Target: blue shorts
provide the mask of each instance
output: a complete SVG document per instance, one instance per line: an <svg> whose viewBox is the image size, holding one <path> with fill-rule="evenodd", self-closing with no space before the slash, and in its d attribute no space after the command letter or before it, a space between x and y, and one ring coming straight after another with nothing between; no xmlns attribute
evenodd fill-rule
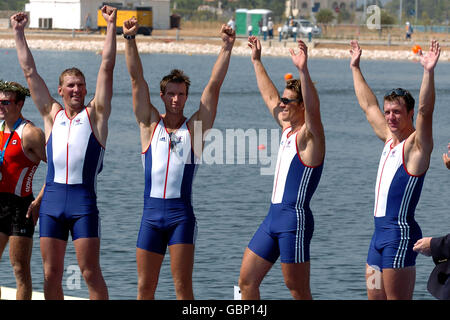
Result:
<svg viewBox="0 0 450 320"><path fill-rule="evenodd" d="M259 256L273 263L280 257L281 263L302 263L310 260L310 244L314 229L314 221L313 216L310 210L302 208L298 209L294 206L283 204L272 204L266 217L254 235L248 246L249 249Z"/></svg>
<svg viewBox="0 0 450 320"><path fill-rule="evenodd" d="M142 219L137 241L137 247L149 251L164 255L168 245L179 244L195 244L197 232L197 226L195 217L192 206L184 201L180 198L174 199L146 198L145 201Z"/></svg>
<svg viewBox="0 0 450 320"><path fill-rule="evenodd" d="M377 266L380 271L385 268L402 268L414 266L418 253L413 251L413 247L416 241L423 237L420 227L414 219L410 219L399 226L397 220L387 217L375 217L375 230L369 248L367 262L368 266Z"/></svg>
<svg viewBox="0 0 450 320"><path fill-rule="evenodd" d="M54 183L47 183L45 189L40 208L39 227L40 225L40 237L46 237L55 238L66 241L68 240L69 230L73 240L80 238L96 238L100 237L100 223L99 212L96 203L96 196L94 192L88 190L82 185L70 185Z"/></svg>

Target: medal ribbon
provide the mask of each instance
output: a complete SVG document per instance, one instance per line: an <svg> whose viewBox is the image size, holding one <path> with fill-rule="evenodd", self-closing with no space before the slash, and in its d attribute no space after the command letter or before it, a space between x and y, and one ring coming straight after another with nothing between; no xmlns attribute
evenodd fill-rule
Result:
<svg viewBox="0 0 450 320"><path fill-rule="evenodd" d="M13 127L13 129L10 133L10 135L7 140L3 148L3 150L0 150L0 167L1 167L4 161L4 157L6 150L8 144L15 131L22 122L23 119L22 118L18 118ZM6 123L6 121L4 121L1 130L1 142L3 139Z"/></svg>

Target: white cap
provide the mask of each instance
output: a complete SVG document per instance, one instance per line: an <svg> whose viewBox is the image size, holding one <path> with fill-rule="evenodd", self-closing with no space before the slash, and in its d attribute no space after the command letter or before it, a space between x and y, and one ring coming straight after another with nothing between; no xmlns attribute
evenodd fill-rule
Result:
<svg viewBox="0 0 450 320"><path fill-rule="evenodd" d="M409 25L411 23L407 21L406 24L407 25Z"/></svg>

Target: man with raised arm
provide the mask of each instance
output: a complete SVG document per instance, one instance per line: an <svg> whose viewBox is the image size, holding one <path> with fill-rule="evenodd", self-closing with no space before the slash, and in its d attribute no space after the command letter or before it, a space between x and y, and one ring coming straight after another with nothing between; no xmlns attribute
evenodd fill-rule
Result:
<svg viewBox="0 0 450 320"><path fill-rule="evenodd" d="M433 40L427 53L420 52L420 61L424 69L415 128L413 122L415 100L407 90L400 88L390 90L384 95L383 110L380 110L377 99L364 78L360 69L361 48L356 40L351 42L351 59L350 66L352 71L356 96L360 105L375 133L383 141L384 146L380 160L375 189L374 221L375 229L369 249L366 267L367 294L369 299L412 299L416 277L415 262L417 253L413 251L413 244L422 237L421 230L414 218L414 212L419 199L425 175L428 168L433 147L432 128L432 117L435 103L434 70L440 56L440 47L438 42Z"/></svg>
<svg viewBox="0 0 450 320"><path fill-rule="evenodd" d="M17 287L16 300L29 300L32 296L32 281L30 264L33 242L33 237L35 225L38 218L40 204L42 197L42 193L34 200L32 187L33 177L41 160L46 162L45 149L45 138L42 130L23 117L22 112L26 96L30 95L29 90L18 83L0 80L0 258L9 240L10 261L14 271Z"/></svg>
<svg viewBox="0 0 450 320"><path fill-rule="evenodd" d="M44 293L46 299L63 299L62 279L64 270L64 258L69 232L71 233L81 272L86 282L91 299L108 299L108 291L101 271L99 259L100 243L100 233L99 214L96 202L96 175L101 171L108 131L108 119L110 115L113 90L113 75L116 53L116 9L108 6L103 6L101 10L103 17L107 22L107 31L102 54L102 60L98 74L95 94L93 99L85 105L85 97L87 93L85 78L82 72L76 68L65 69L59 78L58 94L62 97L63 106L51 96L45 83L38 73L34 60L26 41L24 29L29 17L24 13L18 13L11 17L11 23L14 30L18 58L31 92L31 96L44 120L48 167L45 189L40 210L40 237L44 271Z"/></svg>
<svg viewBox="0 0 450 320"><path fill-rule="evenodd" d="M311 198L317 187L321 176L325 154L325 136L320 114L320 104L318 95L309 73L307 65L307 47L303 41L298 41L298 53L290 49L292 61L299 73L300 79L288 80L281 99L275 86L269 77L261 61L261 43L256 37L250 36L247 43L252 50L251 59L255 70L258 87L265 103L275 120L283 130L275 172L271 204L268 214L254 235L244 253L240 274L239 285L243 299L260 299L259 287L264 277L279 257L286 286L294 299L312 299L310 288L310 243L314 228L313 216L309 205Z"/></svg>
<svg viewBox="0 0 450 320"><path fill-rule="evenodd" d="M132 85L133 108L140 131L143 164L145 173L144 210L137 242L136 254L138 275L138 299L153 299L162 262L168 245L171 259L171 268L177 299L193 299L192 277L194 258L194 248L197 229L196 221L191 202L191 190L197 161L201 156L205 132L212 128L216 115L220 89L227 72L235 39L235 34L232 28L223 25L221 29L222 47L212 71L210 79L201 97L199 109L187 120L183 111L187 100L190 80L181 70L174 70L160 81L160 95L165 107L165 114L160 114L150 100L149 90L144 74L135 39L138 27L137 20L133 18L124 22L123 30L126 41L125 54Z"/></svg>

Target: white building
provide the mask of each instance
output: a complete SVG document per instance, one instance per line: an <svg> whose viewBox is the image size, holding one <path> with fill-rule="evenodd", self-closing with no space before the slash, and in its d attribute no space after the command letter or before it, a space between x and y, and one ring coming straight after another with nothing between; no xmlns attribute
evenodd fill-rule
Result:
<svg viewBox="0 0 450 320"><path fill-rule="evenodd" d="M170 0L157 0L153 1L131 0L120 1L116 0L109 1L97 0L29 0L29 4L26 4L25 9L30 15L30 28L43 28L66 29L84 29L86 26L86 22L90 20L90 28L97 29L97 11L104 2L110 2L121 3L124 5L132 7L135 5L152 7L153 15L153 29L166 29L170 28Z"/></svg>
<svg viewBox="0 0 450 320"><path fill-rule="evenodd" d="M153 23L153 29L170 29L170 0L154 0L152 1L134 1L134 3L138 3L141 6L148 6L152 7Z"/></svg>
<svg viewBox="0 0 450 320"><path fill-rule="evenodd" d="M336 12L345 10L353 13L356 9L356 0L287 0L285 3L285 15L288 16L292 14L295 17L306 16L310 15L313 7L317 7L319 9L331 9Z"/></svg>

